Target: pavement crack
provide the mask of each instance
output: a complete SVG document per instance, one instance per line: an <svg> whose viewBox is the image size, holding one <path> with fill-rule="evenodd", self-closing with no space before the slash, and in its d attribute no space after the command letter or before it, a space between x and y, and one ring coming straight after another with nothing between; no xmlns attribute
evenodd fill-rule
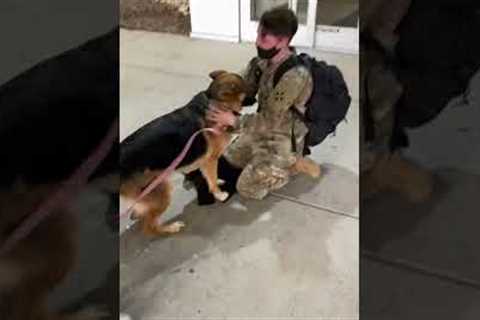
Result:
<svg viewBox="0 0 480 320"><path fill-rule="evenodd" d="M367 250L361 250L361 257L365 258L383 265L386 265L409 271L413 273L420 274L444 281L451 282L463 287L469 287L480 291L480 281L466 277L464 277L446 270L438 269L416 262L394 257L389 257Z"/></svg>
<svg viewBox="0 0 480 320"><path fill-rule="evenodd" d="M339 215L341 216L350 218L358 221L359 219L358 217L352 214L338 210L306 202L293 197L288 196L276 193L272 193L272 197L273 196L286 200L305 206L326 211L332 214Z"/></svg>

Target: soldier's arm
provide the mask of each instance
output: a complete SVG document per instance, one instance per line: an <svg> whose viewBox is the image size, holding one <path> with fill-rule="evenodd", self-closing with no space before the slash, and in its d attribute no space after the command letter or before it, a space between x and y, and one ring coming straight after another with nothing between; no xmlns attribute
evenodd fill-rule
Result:
<svg viewBox="0 0 480 320"><path fill-rule="evenodd" d="M259 71L258 63L259 59L255 57L250 60L250 61L245 69L240 72L240 74L246 83L247 85L247 93L246 102L255 101L255 97L258 91ZM254 103L250 103L245 105L250 105Z"/></svg>
<svg viewBox="0 0 480 320"><path fill-rule="evenodd" d="M240 74L246 83L247 85L247 96L244 105L250 106L256 102L255 96L257 95L259 83L259 77L261 74L258 65L259 60L256 56L250 60L247 66ZM255 114L244 114L237 118L237 122L234 126L229 128L228 131L234 133L239 133L247 126L249 122L253 120Z"/></svg>
<svg viewBox="0 0 480 320"><path fill-rule="evenodd" d="M308 70L303 67L296 67L286 72L281 78L267 99L265 108L269 111L268 115L274 118L277 115L282 114L288 111L305 91L306 87L309 83L311 76Z"/></svg>
<svg viewBox="0 0 480 320"><path fill-rule="evenodd" d="M237 134L242 132L244 128L249 126L249 123L255 119L256 113L252 113L254 114L244 114L238 117L236 122L234 126L228 128L228 132Z"/></svg>
<svg viewBox="0 0 480 320"><path fill-rule="evenodd" d="M264 113L264 116L272 121L276 121L280 118L282 118L285 112L290 112L289 110L302 94L311 92L304 89L311 84L311 76L309 71L305 68L301 67L297 67L286 72L281 78L267 99L266 104L263 108L269 111ZM255 121L257 114L246 114L239 117L235 126L231 130L232 132L239 133L245 128L250 126L252 121Z"/></svg>

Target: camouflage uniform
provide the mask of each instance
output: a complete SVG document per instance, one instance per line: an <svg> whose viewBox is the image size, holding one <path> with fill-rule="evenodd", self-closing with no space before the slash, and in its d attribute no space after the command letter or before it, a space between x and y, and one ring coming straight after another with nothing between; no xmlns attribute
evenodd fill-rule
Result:
<svg viewBox="0 0 480 320"><path fill-rule="evenodd" d="M361 2L360 7L361 20L360 63L360 105L361 112L360 121L361 172L371 171L380 160L390 156L392 136L395 129L395 106L402 95L404 89L391 65L392 54L397 40L394 32L407 13L412 0L400 0L392 2L384 0L367 0ZM367 137L368 129L373 136Z"/></svg>
<svg viewBox="0 0 480 320"><path fill-rule="evenodd" d="M273 88L273 77L277 68L281 63L274 65L268 65L268 61L253 58L242 75L249 85L249 96L254 97L257 93L259 106L257 112L253 114L246 114L241 117L236 128L240 135L229 147L225 153L225 157L233 166L244 169L237 180L237 190L242 196L257 199L262 199L271 191L282 187L289 182L289 167L294 164L303 149L303 140L308 130L304 123L289 108L295 106L299 111L304 112L305 104L310 96L313 86L312 78L309 71L301 66L289 69ZM292 134L295 139L298 152L293 152L292 145ZM258 80L256 72L258 67L262 72Z"/></svg>
<svg viewBox="0 0 480 320"><path fill-rule="evenodd" d="M360 116L360 146L361 150L360 155L360 168L362 173L369 171L373 168L379 159L390 154L390 144L394 129L395 109L398 99L402 96L403 89L400 83L396 77L393 70L389 68L384 53L374 47L370 47L367 45L361 44L360 64L362 65L360 72L360 107L361 111Z"/></svg>

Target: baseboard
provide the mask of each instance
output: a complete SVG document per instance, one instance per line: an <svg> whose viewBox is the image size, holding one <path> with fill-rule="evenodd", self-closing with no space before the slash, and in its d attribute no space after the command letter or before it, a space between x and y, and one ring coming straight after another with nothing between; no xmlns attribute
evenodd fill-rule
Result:
<svg viewBox="0 0 480 320"><path fill-rule="evenodd" d="M239 42L239 40L238 36L234 35L231 36L227 35L223 35L207 33L195 32L191 32L190 35L191 38L205 39L222 41L235 42Z"/></svg>

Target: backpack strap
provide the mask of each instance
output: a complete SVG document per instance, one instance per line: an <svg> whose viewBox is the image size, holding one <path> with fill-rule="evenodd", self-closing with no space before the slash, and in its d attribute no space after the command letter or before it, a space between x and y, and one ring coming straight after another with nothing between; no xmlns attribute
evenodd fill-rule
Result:
<svg viewBox="0 0 480 320"><path fill-rule="evenodd" d="M286 60L279 66L275 72L273 79L273 89L277 85L283 75L288 71L301 63L300 59L299 59L295 53L294 53ZM256 82L259 83L261 77L263 73L259 66L257 65L254 73ZM257 112L260 111L260 107L257 111Z"/></svg>
<svg viewBox="0 0 480 320"><path fill-rule="evenodd" d="M295 67L301 63L300 59L298 58L296 54L294 54L291 56L280 65L275 72L273 79L273 86L275 87L278 83L281 78L286 72Z"/></svg>
<svg viewBox="0 0 480 320"><path fill-rule="evenodd" d="M298 65L304 65L304 64L300 58L295 54L294 54L286 60L279 66L275 72L273 80L273 87L275 87L278 83L283 75L291 69L297 66ZM263 73L263 72L258 65L255 65L255 67L254 74L256 83L258 84Z"/></svg>

